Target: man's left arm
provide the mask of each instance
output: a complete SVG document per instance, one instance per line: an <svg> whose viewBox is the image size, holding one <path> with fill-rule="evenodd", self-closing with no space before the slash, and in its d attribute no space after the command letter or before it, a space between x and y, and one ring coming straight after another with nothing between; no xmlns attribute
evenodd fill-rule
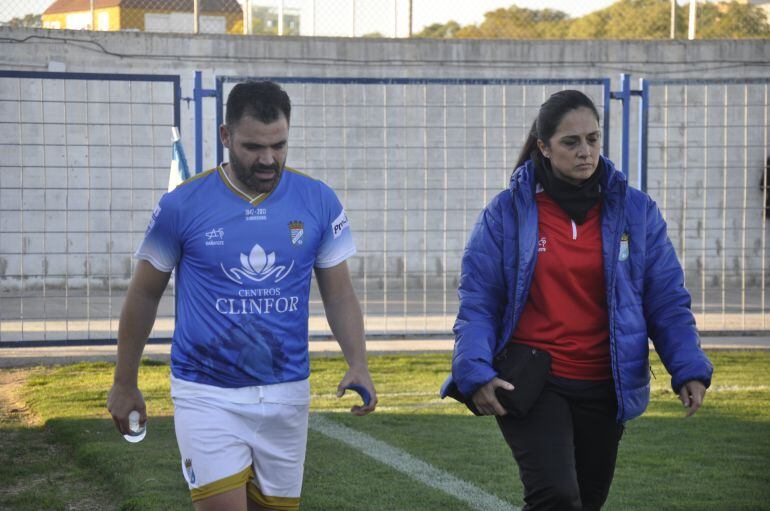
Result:
<svg viewBox="0 0 770 511"><path fill-rule="evenodd" d="M351 412L356 415L366 415L374 410L378 400L368 367L363 320L361 309L350 279L347 263L343 262L332 267L315 269L316 278L324 305L326 317L332 332L337 340L348 363L349 369L338 386L337 396L342 397L347 386L352 384L364 387L370 395L369 405L351 407Z"/></svg>

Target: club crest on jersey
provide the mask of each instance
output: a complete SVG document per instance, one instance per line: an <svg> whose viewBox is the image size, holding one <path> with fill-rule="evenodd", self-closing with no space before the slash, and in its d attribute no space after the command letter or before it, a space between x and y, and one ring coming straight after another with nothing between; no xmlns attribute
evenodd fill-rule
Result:
<svg viewBox="0 0 770 511"><path fill-rule="evenodd" d="M186 458L184 462L185 470L187 474L189 480L191 484L194 484L196 479L194 471L192 467L192 461L190 458Z"/></svg>
<svg viewBox="0 0 770 511"><path fill-rule="evenodd" d="M302 245L303 241L302 239L304 232L304 223L301 221L291 221L289 224L289 228L292 245Z"/></svg>
<svg viewBox="0 0 770 511"><path fill-rule="evenodd" d="M538 240L538 252L547 252L547 238L544 236Z"/></svg>
<svg viewBox="0 0 770 511"><path fill-rule="evenodd" d="M629 253L629 234L624 232L621 237L619 255L619 261L624 261L628 259Z"/></svg>
<svg viewBox="0 0 770 511"><path fill-rule="evenodd" d="M227 269L221 262L220 265L227 278L238 284L243 284L244 278L256 282L261 282L272 276L277 283L287 276L293 267L294 259L288 267L281 265L275 265L276 256L274 252L267 254L259 244L254 244L248 256L241 252L240 257L241 267Z"/></svg>

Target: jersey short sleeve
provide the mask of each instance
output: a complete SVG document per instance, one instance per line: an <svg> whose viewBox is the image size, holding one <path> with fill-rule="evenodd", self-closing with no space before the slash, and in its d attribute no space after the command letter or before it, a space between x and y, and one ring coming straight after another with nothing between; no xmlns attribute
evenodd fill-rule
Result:
<svg viewBox="0 0 770 511"><path fill-rule="evenodd" d="M346 212L333 190L322 184L322 209L324 217L322 220L324 224L322 237L315 263L316 268L327 268L335 266L355 254L356 250Z"/></svg>
<svg viewBox="0 0 770 511"><path fill-rule="evenodd" d="M134 256L135 258L148 261L158 270L164 272L171 272L175 267L181 255L181 246L178 228L178 220L172 194L165 194L153 212L145 234L144 239Z"/></svg>

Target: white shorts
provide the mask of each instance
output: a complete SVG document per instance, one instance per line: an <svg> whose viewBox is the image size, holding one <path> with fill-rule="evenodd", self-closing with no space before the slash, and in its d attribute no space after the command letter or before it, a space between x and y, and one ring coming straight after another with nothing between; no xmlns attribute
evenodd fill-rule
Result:
<svg viewBox="0 0 770 511"><path fill-rule="evenodd" d="M175 407L174 416L176 434L182 461L182 471L191 491L193 502L248 485L247 492L250 499L267 508L290 511L299 509L306 449L309 405L309 380L267 386L238 389L226 389L179 380L172 376L172 399Z"/></svg>

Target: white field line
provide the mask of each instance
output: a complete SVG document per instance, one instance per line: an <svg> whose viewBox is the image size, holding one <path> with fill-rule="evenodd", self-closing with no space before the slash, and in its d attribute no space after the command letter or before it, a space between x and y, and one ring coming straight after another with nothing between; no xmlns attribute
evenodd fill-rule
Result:
<svg viewBox="0 0 770 511"><path fill-rule="evenodd" d="M327 419L317 414L311 414L309 424L310 428L326 436L347 444L366 455L428 486L446 493L480 511L519 511L514 506L488 493L472 484L467 482L412 456L406 452L368 435Z"/></svg>
<svg viewBox="0 0 770 511"><path fill-rule="evenodd" d="M755 391L763 391L770 390L770 386L766 385L747 386L735 385L718 385L712 387L708 389L707 393L716 392L724 392Z"/></svg>
<svg viewBox="0 0 770 511"><path fill-rule="evenodd" d="M409 392L405 392L377 393L378 398L383 397L432 397L440 399L440 394L438 388L432 392L421 392L417 391ZM336 393L314 393L310 396L316 398L336 398Z"/></svg>
<svg viewBox="0 0 770 511"><path fill-rule="evenodd" d="M456 404L456 401L449 399L441 399L438 390L434 392L406 392L378 393L379 400L390 398L405 397L414 397L433 398L425 403L435 403ZM751 386L735 385L717 385L709 387L707 393L717 392L763 391L770 390L770 385L755 385ZM336 393L314 393L310 395L314 399L324 398L327 399L336 399ZM413 403L404 403L406 404L394 406L397 408L413 406ZM670 387L663 387L664 390L670 390ZM382 407L378 405L377 409L380 410ZM658 390L656 387L652 390Z"/></svg>

